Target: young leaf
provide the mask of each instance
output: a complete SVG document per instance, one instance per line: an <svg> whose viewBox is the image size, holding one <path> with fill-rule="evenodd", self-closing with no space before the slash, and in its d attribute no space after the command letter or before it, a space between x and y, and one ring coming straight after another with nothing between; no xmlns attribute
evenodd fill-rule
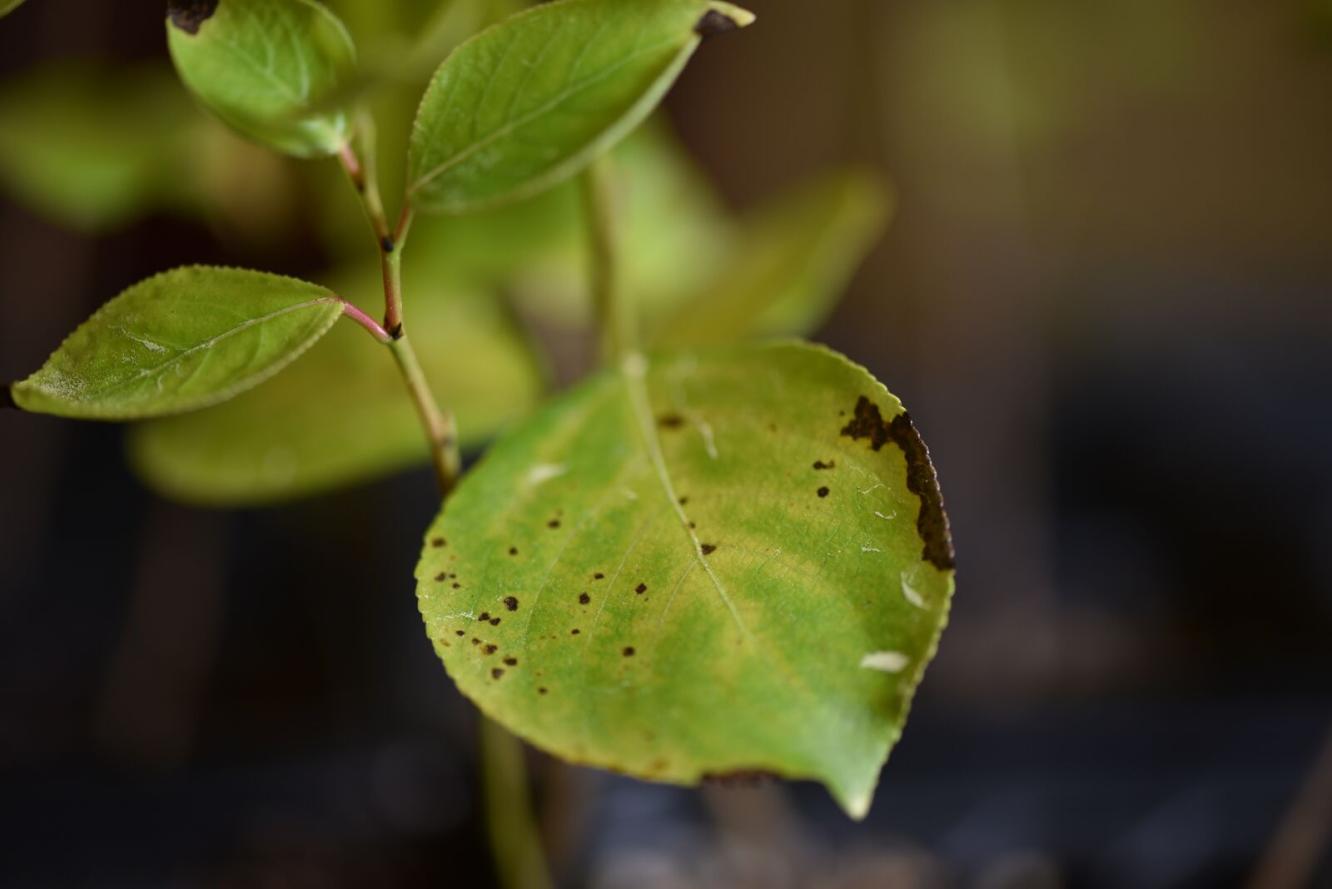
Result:
<svg viewBox="0 0 1332 889"><path fill-rule="evenodd" d="M903 727L908 706L945 623L953 585L952 548L935 475L924 444L897 400L862 368L823 348L784 342L626 361L624 369L593 377L500 442L464 480L431 529L417 571L419 601L430 637L454 680L486 713L530 741L564 758L656 780L691 784L709 776L758 771L822 781L851 815L865 814L882 764Z"/></svg>
<svg viewBox="0 0 1332 889"><path fill-rule="evenodd" d="M330 11L314 0L169 0L167 24L169 50L181 79L204 105L239 132L274 149L302 158L333 155L347 142L350 127L348 114L341 108L324 108L320 100L339 86L355 65L355 49L345 27Z"/></svg>
<svg viewBox="0 0 1332 889"><path fill-rule="evenodd" d="M728 4L703 0L557 0L514 16L465 42L440 66L424 96L413 130L409 159L411 197L416 208L457 214L529 195L570 176L624 136L655 107L707 32L750 24L754 16Z"/></svg>
<svg viewBox="0 0 1332 889"><path fill-rule="evenodd" d="M174 499L216 505L248 505L296 498L427 462L428 452L421 428L397 370L387 351L351 324L338 324L295 365L267 383L224 404L206 410L138 425L129 434L131 463L148 484ZM490 294L438 293L410 276L412 338L434 392L457 414L462 445L478 444L534 408L545 385L536 361ZM372 277L342 292L373 292L379 283Z"/></svg>
<svg viewBox="0 0 1332 889"><path fill-rule="evenodd" d="M658 344L675 346L722 343L753 335L765 336L807 334L823 322L859 262L880 235L887 213L886 189L875 176L858 171L844 171L823 176L782 197L747 222L716 277L683 301L660 327L654 339Z"/></svg>
<svg viewBox="0 0 1332 889"><path fill-rule="evenodd" d="M71 335L35 374L11 387L11 397L24 410L75 418L129 420L183 412L222 402L274 375L324 334L342 313L342 300L325 289L298 280L259 272L225 268L187 267L160 274L133 286L106 304Z"/></svg>

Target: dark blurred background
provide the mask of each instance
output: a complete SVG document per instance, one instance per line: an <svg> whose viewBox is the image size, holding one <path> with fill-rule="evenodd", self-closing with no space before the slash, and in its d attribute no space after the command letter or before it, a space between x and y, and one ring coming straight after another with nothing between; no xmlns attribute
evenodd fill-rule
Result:
<svg viewBox="0 0 1332 889"><path fill-rule="evenodd" d="M669 118L730 206L742 209L818 169L849 162L874 164L895 184L897 215L820 338L868 366L907 403L931 445L953 521L960 565L953 618L867 821L853 825L813 786L679 791L533 760L548 841L566 887L1332 887L1327 835L1332 812L1332 301L1332 4L1290 0L752 0L757 26L704 47L668 101ZM493 884L478 802L474 715L449 682L421 632L411 577L419 536L436 506L426 470L279 508L228 512L175 506L148 492L125 467L120 429L0 412L0 881L10 885L485 886ZM220 240L211 228L164 212L93 237L69 229L0 196L0 379L22 378L92 309L128 284L170 265L208 260L302 273L327 261L299 214L281 237ZM64 56L163 64L161 3L32 0L0 24L0 79Z"/></svg>

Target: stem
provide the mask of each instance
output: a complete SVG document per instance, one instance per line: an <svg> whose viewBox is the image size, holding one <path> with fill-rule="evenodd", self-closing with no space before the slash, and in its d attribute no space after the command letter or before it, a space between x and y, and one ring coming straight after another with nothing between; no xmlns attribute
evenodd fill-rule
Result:
<svg viewBox="0 0 1332 889"><path fill-rule="evenodd" d="M636 325L622 295L613 170L609 158L603 156L592 164L581 178L582 190L589 235L591 292L601 334L603 363L615 366L638 346Z"/></svg>
<svg viewBox="0 0 1332 889"><path fill-rule="evenodd" d="M402 373L403 378L431 445L431 453L441 496L446 500L456 483L461 469L456 430L456 424L452 416L440 410L432 395L416 354L407 337L399 327L399 335L389 340L388 345Z"/></svg>
<svg viewBox="0 0 1332 889"><path fill-rule="evenodd" d="M351 184L360 196L367 218L376 237L380 257L385 303L385 314L382 326L375 323L354 307L344 306L344 313L369 331L390 349L399 367L426 434L441 496L446 498L456 485L461 469L456 423L452 413L441 409L432 393L419 361L404 329L401 269L402 248L410 229L413 215L410 205L405 205L396 228L390 230L379 193L374 157L374 130L368 116L360 122L361 139L366 152L364 164L349 143L339 151L339 160Z"/></svg>
<svg viewBox="0 0 1332 889"><path fill-rule="evenodd" d="M377 340L382 344L387 344L391 343L391 338L379 323L375 321L353 304L343 300L343 314L365 329Z"/></svg>
<svg viewBox="0 0 1332 889"><path fill-rule="evenodd" d="M551 889L552 884L547 871L536 822L528 795L523 746L519 740L483 715L480 730L480 741L487 828L500 885L507 889Z"/></svg>
<svg viewBox="0 0 1332 889"><path fill-rule="evenodd" d="M349 144L338 153L343 169L359 195L379 247L385 300L385 319L382 327L353 305L344 302L344 313L390 348L428 439L441 498L446 500L457 483L461 468L456 422L451 412L439 409L404 327L401 269L401 254L412 224L414 210L406 200L396 226L390 231L379 192L375 170L373 123L366 114L359 123L366 160L364 165ZM505 889L552 889L530 798L522 744L497 724L482 716L480 747L485 790L487 823L498 872Z"/></svg>

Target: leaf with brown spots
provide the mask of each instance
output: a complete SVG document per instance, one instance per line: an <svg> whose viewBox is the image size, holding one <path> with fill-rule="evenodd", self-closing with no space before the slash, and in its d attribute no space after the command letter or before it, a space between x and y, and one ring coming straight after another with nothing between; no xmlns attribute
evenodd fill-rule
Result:
<svg viewBox="0 0 1332 889"><path fill-rule="evenodd" d="M906 434L903 406L863 369L823 348L787 342L630 360L581 384L499 442L461 484L430 533L449 538L447 551L425 546L418 572L420 607L432 640L475 625L472 615L499 611L510 596L522 607L487 639L523 664L495 683L493 663L464 645L436 649L461 690L503 725L557 756L650 779L691 785L710 775L761 772L820 781L857 818L867 810L880 769L902 729L911 699L946 621L953 584L951 564L935 558L948 536L934 478L919 438ZM882 445L843 432L864 397L889 430ZM456 594L432 580L444 568L468 578L468 588ZM563 516L560 534L545 528L551 515ZM561 466L561 474L532 473L539 466ZM505 555L512 544L523 550L521 560ZM603 574L592 597L587 580Z"/></svg>

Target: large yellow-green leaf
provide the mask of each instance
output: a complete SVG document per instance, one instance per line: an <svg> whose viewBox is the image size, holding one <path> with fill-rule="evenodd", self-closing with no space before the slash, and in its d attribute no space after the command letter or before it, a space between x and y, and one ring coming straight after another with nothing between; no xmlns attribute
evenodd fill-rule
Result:
<svg viewBox="0 0 1332 889"><path fill-rule="evenodd" d="M342 108L324 108L320 101L339 86L355 66L355 49L343 24L326 8L314 0L172 0L168 5L167 30L170 53L182 80L206 107L241 133L272 148L301 158L333 155L346 143L350 130L349 116Z"/></svg>
<svg viewBox="0 0 1332 889"><path fill-rule="evenodd" d="M229 268L187 267L159 274L135 285L103 306L71 335L35 374L11 387L12 399L24 410L76 418L112 420L130 420L180 413L222 402L270 378L328 331L344 310L340 298L320 286L272 274Z"/></svg>
<svg viewBox="0 0 1332 889"><path fill-rule="evenodd" d="M897 399L863 369L824 348L785 342L626 360L624 368L589 379L500 442L464 480L429 533L417 574L419 602L431 640L460 689L492 717L530 741L564 758L656 780L691 783L711 775L758 771L822 781L851 815L862 816L946 620L953 584L952 550L938 486L925 446Z"/></svg>
<svg viewBox="0 0 1332 889"><path fill-rule="evenodd" d="M744 224L716 275L683 300L653 332L658 344L689 345L727 342L753 335L767 336L809 334L825 320L859 263L881 233L887 212L886 188L874 175L859 171L828 173L777 199Z"/></svg>
<svg viewBox="0 0 1332 889"><path fill-rule="evenodd" d="M287 372L239 398L209 410L141 425L131 431L130 452L134 467L149 484L175 499L222 505L265 503L306 495L427 462L428 452L422 431L390 353L351 324L338 326ZM544 383L537 363L489 294L434 293L420 277L407 277L412 340L437 397L457 413L463 445L476 444L533 409ZM346 292L374 293L377 283L372 276L352 281Z"/></svg>
<svg viewBox="0 0 1332 889"><path fill-rule="evenodd" d="M463 44L440 66L424 96L413 130L410 153L410 194L415 206L427 211L461 213L532 194L570 176L641 122L662 98L706 32L749 24L753 16L728 4L703 0L558 0L518 14L490 28Z"/></svg>

